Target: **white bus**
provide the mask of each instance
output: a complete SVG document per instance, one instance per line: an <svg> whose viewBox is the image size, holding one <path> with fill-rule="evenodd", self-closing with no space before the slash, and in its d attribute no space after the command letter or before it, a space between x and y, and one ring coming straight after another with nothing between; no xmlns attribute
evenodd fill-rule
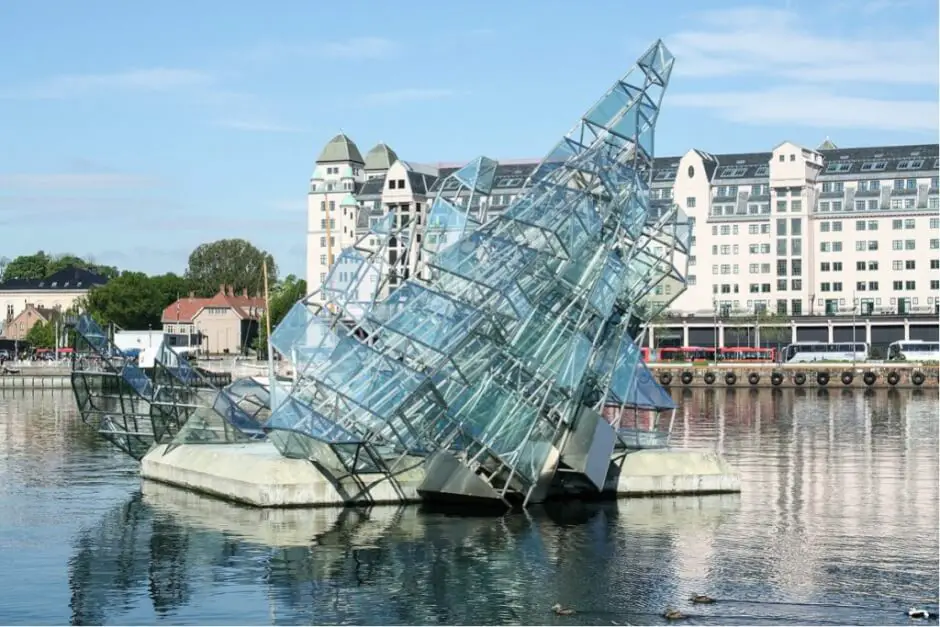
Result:
<svg viewBox="0 0 940 627"><path fill-rule="evenodd" d="M828 343L824 342L797 342L786 347L782 353L782 360L786 363L800 363L820 361L850 361L863 362L868 360L870 353L868 344L863 342Z"/></svg>
<svg viewBox="0 0 940 627"><path fill-rule="evenodd" d="M897 361L904 360L917 362L934 361L940 361L940 342L935 342L919 340L906 340L891 343L888 348L888 361Z"/></svg>

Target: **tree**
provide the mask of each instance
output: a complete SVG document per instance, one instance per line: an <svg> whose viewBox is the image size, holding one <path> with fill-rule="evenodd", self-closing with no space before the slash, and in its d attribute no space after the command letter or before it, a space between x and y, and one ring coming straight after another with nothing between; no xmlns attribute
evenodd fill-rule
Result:
<svg viewBox="0 0 940 627"><path fill-rule="evenodd" d="M37 280L45 278L48 274L48 269L51 257L41 250L32 255L22 255L17 257L8 263L4 269L2 279L4 282L12 279Z"/></svg>
<svg viewBox="0 0 940 627"><path fill-rule="evenodd" d="M62 254L50 259L47 265L47 277L61 270L71 267L76 267L90 271L100 275L110 280L118 276L119 273L116 267L97 264L90 259L86 259L70 254Z"/></svg>
<svg viewBox="0 0 940 627"><path fill-rule="evenodd" d="M161 311L167 306L173 303L179 298L186 297L191 289L190 284L185 278L173 273L167 273L162 275L158 275L150 277L150 281L154 284L156 290L160 293Z"/></svg>
<svg viewBox="0 0 940 627"><path fill-rule="evenodd" d="M306 296L306 282L292 274L274 286L269 297L269 311L260 319L258 336L255 341L255 347L260 357L267 357L266 316L270 315L272 331L280 323L294 304Z"/></svg>
<svg viewBox="0 0 940 627"><path fill-rule="evenodd" d="M116 324L122 328L142 330L149 328L160 328L162 311L176 299L176 295L165 294L163 281L169 282L165 275L155 280L143 273L126 271L104 285L94 287L89 291L84 304L88 312L97 320L101 320Z"/></svg>
<svg viewBox="0 0 940 627"><path fill-rule="evenodd" d="M76 267L90 271L110 279L118 275L117 269L111 266L101 265L71 254L67 254L52 256L41 250L32 255L22 255L7 263L3 269L2 280L17 279L36 280L46 278L55 273L71 266Z"/></svg>
<svg viewBox="0 0 940 627"><path fill-rule="evenodd" d="M199 295L209 297L216 293L222 285L231 286L238 292L246 289L251 293L261 293L263 285L263 266L267 261L268 277L269 282L276 282L277 268L271 255L257 248L248 241L240 239L225 239L199 245L190 255L185 275L192 287Z"/></svg>
<svg viewBox="0 0 940 627"><path fill-rule="evenodd" d="M56 337L55 322L44 322L40 321L32 326L26 336L25 341L35 348L54 348Z"/></svg>
<svg viewBox="0 0 940 627"><path fill-rule="evenodd" d="M756 318L756 323L759 327L760 339L765 344L775 346L778 348L783 344L789 344L791 337L791 332L790 319L778 314L766 313Z"/></svg>

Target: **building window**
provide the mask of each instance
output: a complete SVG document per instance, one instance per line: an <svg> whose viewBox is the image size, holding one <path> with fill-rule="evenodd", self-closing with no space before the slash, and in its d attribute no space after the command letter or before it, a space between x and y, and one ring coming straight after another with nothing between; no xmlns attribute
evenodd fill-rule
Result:
<svg viewBox="0 0 940 627"><path fill-rule="evenodd" d="M835 232L842 232L842 221L833 221L832 224L832 231Z"/></svg>
<svg viewBox="0 0 940 627"><path fill-rule="evenodd" d="M830 283L828 282L822 282L820 286L820 291L825 292L829 292L830 290Z"/></svg>
<svg viewBox="0 0 940 627"><path fill-rule="evenodd" d="M940 269L940 259L931 259L930 262L930 266L931 270Z"/></svg>
<svg viewBox="0 0 940 627"><path fill-rule="evenodd" d="M843 266L842 262L833 262L832 267L833 271L837 272L841 272L843 268Z"/></svg>
<svg viewBox="0 0 940 627"><path fill-rule="evenodd" d="M791 203L791 212L795 212L796 213L801 212L802 209L802 205L801 200L792 200Z"/></svg>
<svg viewBox="0 0 940 627"><path fill-rule="evenodd" d="M862 281L858 281L856 284L856 291L866 291L866 286L867 286L866 282Z"/></svg>
<svg viewBox="0 0 940 627"><path fill-rule="evenodd" d="M933 249L940 249L940 239L930 239L930 248Z"/></svg>
<svg viewBox="0 0 940 627"><path fill-rule="evenodd" d="M860 262L856 262L856 270L859 271L864 271L866 268L866 263L863 261L858 261Z"/></svg>
<svg viewBox="0 0 940 627"><path fill-rule="evenodd" d="M903 281L893 281L893 288L895 291L899 291L903 289Z"/></svg>
<svg viewBox="0 0 940 627"><path fill-rule="evenodd" d="M871 271L876 271L879 269L879 265L878 261L869 261L868 264L868 270Z"/></svg>
<svg viewBox="0 0 940 627"><path fill-rule="evenodd" d="M686 207L691 209L696 207L696 198L694 197L687 197L686 202Z"/></svg>
<svg viewBox="0 0 940 627"><path fill-rule="evenodd" d="M904 249L907 250L912 251L910 250L915 250L915 244L916 244L915 240L911 239L907 240L905 240Z"/></svg>
<svg viewBox="0 0 940 627"><path fill-rule="evenodd" d="M779 236L787 236L787 224L786 219L777 219L777 225L776 234Z"/></svg>
<svg viewBox="0 0 940 627"><path fill-rule="evenodd" d="M820 267L821 272L826 272L830 271L830 262L821 262Z"/></svg>
<svg viewBox="0 0 940 627"><path fill-rule="evenodd" d="M794 291L798 291L802 289L802 280L800 279L792 279L791 282L791 289Z"/></svg>
<svg viewBox="0 0 940 627"><path fill-rule="evenodd" d="M878 281L869 281L868 284L868 290L871 291L878 291L879 287L879 285Z"/></svg>
<svg viewBox="0 0 940 627"><path fill-rule="evenodd" d="M915 260L906 260L905 263L905 269L908 270L914 270L916 269L916 265Z"/></svg>
<svg viewBox="0 0 940 627"><path fill-rule="evenodd" d="M930 290L934 291L940 289L940 280L931 280L930 283Z"/></svg>
<svg viewBox="0 0 940 627"><path fill-rule="evenodd" d="M830 222L826 221L824 221L820 223L820 231L823 232L829 232L830 230Z"/></svg>
<svg viewBox="0 0 940 627"><path fill-rule="evenodd" d="M914 281L905 281L905 289L909 291L914 291L916 288L916 282Z"/></svg>

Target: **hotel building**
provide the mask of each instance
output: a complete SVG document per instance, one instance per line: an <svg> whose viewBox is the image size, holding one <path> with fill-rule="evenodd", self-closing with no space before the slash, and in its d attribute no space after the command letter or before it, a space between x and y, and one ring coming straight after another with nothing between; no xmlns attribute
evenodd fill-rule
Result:
<svg viewBox="0 0 940 627"><path fill-rule="evenodd" d="M651 205L679 204L693 225L686 291L672 303L669 316L683 318L728 318L765 311L792 318L812 316L934 316L940 307L940 151L937 144L840 149L828 140L814 150L787 141L767 152L716 155L695 148L680 157L656 158L651 186ZM362 159L353 141L341 134L328 143L317 162L309 194L307 281L312 290L322 283L332 258L367 232L369 225L387 212L415 217L419 237L428 208L447 176L463 164L420 165L399 160L392 149L379 143ZM484 212L490 218L511 203L538 162L534 160L501 161Z"/></svg>

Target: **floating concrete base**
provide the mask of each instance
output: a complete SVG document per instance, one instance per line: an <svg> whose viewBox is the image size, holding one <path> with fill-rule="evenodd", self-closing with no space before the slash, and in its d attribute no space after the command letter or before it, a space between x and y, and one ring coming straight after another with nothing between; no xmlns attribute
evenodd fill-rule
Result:
<svg viewBox="0 0 940 627"><path fill-rule="evenodd" d="M424 480L423 459L413 459L403 464L404 470L391 477L382 474L335 476L307 461L287 459L281 456L270 442L248 444L212 445L184 445L173 447L159 446L145 456L141 463L141 477L255 507L300 507L407 503L421 501L417 489ZM611 496L643 496L740 492L740 477L715 451L673 450L647 450L615 455L609 470L604 492Z"/></svg>

